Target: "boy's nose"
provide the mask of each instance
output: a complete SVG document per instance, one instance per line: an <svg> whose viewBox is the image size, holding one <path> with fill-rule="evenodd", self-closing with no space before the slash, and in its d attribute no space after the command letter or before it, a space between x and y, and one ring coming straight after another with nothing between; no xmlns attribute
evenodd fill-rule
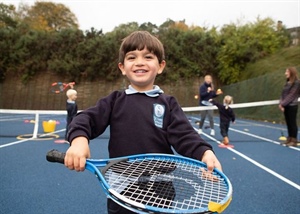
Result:
<svg viewBox="0 0 300 214"><path fill-rule="evenodd" d="M139 66L137 65L143 65L144 63L144 59L142 57L138 57L137 59L136 57L135 65Z"/></svg>

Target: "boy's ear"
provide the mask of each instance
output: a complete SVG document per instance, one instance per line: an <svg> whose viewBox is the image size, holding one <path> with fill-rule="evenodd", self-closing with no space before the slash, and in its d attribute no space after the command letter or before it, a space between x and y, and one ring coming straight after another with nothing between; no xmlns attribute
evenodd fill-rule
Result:
<svg viewBox="0 0 300 214"><path fill-rule="evenodd" d="M160 74L162 73L166 65L166 61L165 60L161 60L163 61L159 64L160 67L157 73Z"/></svg>
<svg viewBox="0 0 300 214"><path fill-rule="evenodd" d="M122 63L118 63L118 66L123 76L126 76L126 73L124 69L124 65Z"/></svg>

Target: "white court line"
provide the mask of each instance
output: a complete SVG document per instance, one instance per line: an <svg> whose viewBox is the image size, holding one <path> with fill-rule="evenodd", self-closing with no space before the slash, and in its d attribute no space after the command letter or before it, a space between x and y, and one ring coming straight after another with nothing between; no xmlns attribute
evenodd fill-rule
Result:
<svg viewBox="0 0 300 214"><path fill-rule="evenodd" d="M231 131L239 133L250 136L254 138L255 138L265 141L270 142L275 144L283 146L280 144L282 143L266 138L253 134L251 134L251 133L238 130L237 129L229 128L230 131L231 129ZM289 147L287 148L293 149L299 151L300 151L300 148L294 147ZM216 124L214 124L218 126L220 125Z"/></svg>
<svg viewBox="0 0 300 214"><path fill-rule="evenodd" d="M6 147L18 144L31 140L33 139L31 138L27 139L25 139L16 141L9 143L1 145L0 144L0 149Z"/></svg>
<svg viewBox="0 0 300 214"><path fill-rule="evenodd" d="M241 131L237 129L231 128L230 126L229 130L231 130L231 131L239 133L250 136L254 138L255 138L265 141L269 142L282 146L280 142L266 138L253 134L249 133L250 132ZM286 147L297 151L300 151L300 148L296 147ZM189 117L197 120L199 120L199 118L195 117ZM218 123L214 123L215 126L219 126L219 124ZM204 122L208 123L207 121Z"/></svg>
<svg viewBox="0 0 300 214"><path fill-rule="evenodd" d="M241 120L237 120L239 124L240 127L240 123L243 123L243 125L253 126L260 127L264 127L268 128L273 129L284 131L286 131L286 127L276 127L269 125L261 123L250 122L248 121ZM297 132L300 133L300 130Z"/></svg>
<svg viewBox="0 0 300 214"><path fill-rule="evenodd" d="M245 159L253 164L269 173L274 176L278 178L288 184L294 187L299 190L300 190L300 185L297 184L281 175L267 167L261 164L247 156L236 150L232 148L227 148L227 149L241 157ZM221 144L222 143L209 135L205 133L202 133L202 135L203 135L219 144ZM199 130L195 128L193 128L196 130Z"/></svg>
<svg viewBox="0 0 300 214"><path fill-rule="evenodd" d="M32 140L35 140L36 142L36 138L27 138L29 139L24 139L12 142L6 144L0 145L0 149L6 147L11 146L22 143ZM45 134L40 135L42 136L46 136L60 132L65 131L65 129L63 129L53 132Z"/></svg>

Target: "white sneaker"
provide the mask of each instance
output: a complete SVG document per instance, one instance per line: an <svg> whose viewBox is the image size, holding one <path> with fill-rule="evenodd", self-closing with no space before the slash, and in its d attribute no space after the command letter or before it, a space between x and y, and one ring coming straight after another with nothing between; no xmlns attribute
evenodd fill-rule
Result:
<svg viewBox="0 0 300 214"><path fill-rule="evenodd" d="M202 134L202 129L199 129L198 132L198 134Z"/></svg>
<svg viewBox="0 0 300 214"><path fill-rule="evenodd" d="M210 133L210 135L215 136L215 130L213 128Z"/></svg>

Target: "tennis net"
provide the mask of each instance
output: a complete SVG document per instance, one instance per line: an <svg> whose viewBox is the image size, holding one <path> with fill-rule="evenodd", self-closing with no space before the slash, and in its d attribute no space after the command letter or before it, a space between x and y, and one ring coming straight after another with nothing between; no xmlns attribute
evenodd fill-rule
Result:
<svg viewBox="0 0 300 214"><path fill-rule="evenodd" d="M270 121L280 123L284 123L284 118L282 112L280 112L278 107L279 101L280 100L271 100L267 101L261 101L255 102L241 103L231 104L230 106L234 111L236 115L240 118L247 119L262 121ZM196 106L194 107L183 107L183 111L188 115L193 114L191 115L200 114L201 111L206 110L215 110L218 108L215 106ZM298 102L300 102L300 98L299 97ZM298 117L298 122L300 122Z"/></svg>
<svg viewBox="0 0 300 214"><path fill-rule="evenodd" d="M19 139L28 138L48 138L50 134L52 138L64 138L66 125L66 111L40 110L22 110L0 109L0 137L15 137ZM240 103L229 105L233 109L238 119L244 119L263 122L278 123L285 124L283 113L278 108L279 100L271 100L269 101L264 101L245 103ZM195 128L198 128L197 124L200 119L200 112L204 110L211 109L217 110L216 106L197 106L193 107L182 107L183 110ZM218 112L214 111L215 115L215 119L217 122ZM300 124L300 116L297 119L298 124ZM100 137L108 138L109 135ZM238 127L239 123L236 124Z"/></svg>

